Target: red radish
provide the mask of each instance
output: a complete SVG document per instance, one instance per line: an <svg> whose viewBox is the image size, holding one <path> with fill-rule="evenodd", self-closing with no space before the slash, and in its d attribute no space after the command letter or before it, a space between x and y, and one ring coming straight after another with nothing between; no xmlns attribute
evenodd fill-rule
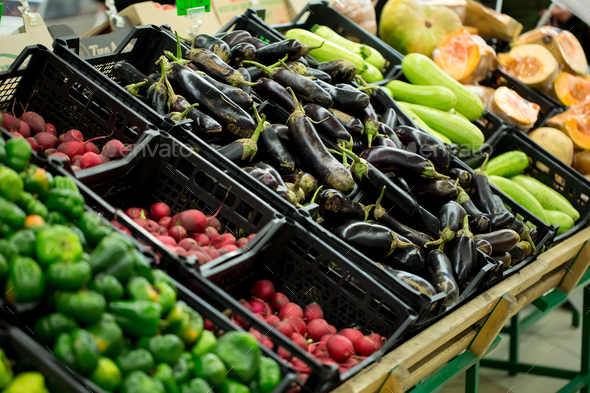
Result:
<svg viewBox="0 0 590 393"><path fill-rule="evenodd" d="M344 362L351 356L355 355L353 343L347 338L339 335L335 335L327 341L326 345L328 352L332 358L339 362Z"/></svg>
<svg viewBox="0 0 590 393"><path fill-rule="evenodd" d="M221 224L219 220L216 217L212 216L206 216L207 220L208 220L207 225L208 227L212 227L216 229L218 232L222 230L223 229Z"/></svg>
<svg viewBox="0 0 590 393"><path fill-rule="evenodd" d="M98 155L100 152L100 151L96 145L92 142L86 142L85 145L86 152L90 152L94 153Z"/></svg>
<svg viewBox="0 0 590 393"><path fill-rule="evenodd" d="M276 329L289 338L293 335L294 331L293 326L287 321L281 321L276 325Z"/></svg>
<svg viewBox="0 0 590 393"><path fill-rule="evenodd" d="M29 127L32 134L36 134L45 131L46 127L45 121L42 116L34 112L29 111L23 113L22 120L27 123Z"/></svg>
<svg viewBox="0 0 590 393"><path fill-rule="evenodd" d="M169 236L173 237L177 242L187 237L187 232L185 228L177 225L169 229Z"/></svg>
<svg viewBox="0 0 590 393"><path fill-rule="evenodd" d="M80 162L82 158L82 156L81 155L77 155L73 157L72 157L71 161L70 161L72 165L75 165L80 166Z"/></svg>
<svg viewBox="0 0 590 393"><path fill-rule="evenodd" d="M304 375L310 373L311 371L310 367L301 360L302 359L297 358L293 358L292 361L292 365L295 370Z"/></svg>
<svg viewBox="0 0 590 393"><path fill-rule="evenodd" d="M30 144L32 150L34 151L38 151L40 147L38 142L33 138L31 137L27 137L29 138L26 138L27 142Z"/></svg>
<svg viewBox="0 0 590 393"><path fill-rule="evenodd" d="M69 142L84 142L84 136L79 130L73 129L59 136L58 140L62 143Z"/></svg>
<svg viewBox="0 0 590 393"><path fill-rule="evenodd" d="M156 222L150 219L146 219L146 223L148 232L156 232L160 227L160 225Z"/></svg>
<svg viewBox="0 0 590 393"><path fill-rule="evenodd" d="M149 215L148 215L146 210L142 208L133 207L126 210L125 209L125 214L129 217L133 219L137 218L141 218L144 219L149 218Z"/></svg>
<svg viewBox="0 0 590 393"><path fill-rule="evenodd" d="M365 336L359 330L348 328L341 330L338 334L348 338L353 343L358 339Z"/></svg>
<svg viewBox="0 0 590 393"><path fill-rule="evenodd" d="M271 303L273 307L275 310L280 311L283 306L288 303L289 303L289 300L286 295L283 294L279 292L278 292L273 295Z"/></svg>
<svg viewBox="0 0 590 393"><path fill-rule="evenodd" d="M338 330L332 325L328 325L327 329L329 332L330 333L334 335L338 333Z"/></svg>
<svg viewBox="0 0 590 393"><path fill-rule="evenodd" d="M213 329L214 325L214 324L211 320L207 319L205 319L204 322L204 328L205 330L209 330Z"/></svg>
<svg viewBox="0 0 590 393"><path fill-rule="evenodd" d="M100 165L102 162L99 156L95 153L88 152L83 154L82 158L80 161L80 165L82 169L90 168L96 166Z"/></svg>
<svg viewBox="0 0 590 393"><path fill-rule="evenodd" d="M56 157L60 157L68 160L69 162L69 156L68 156L65 154L61 152L54 152L56 153L53 153L49 156Z"/></svg>
<svg viewBox="0 0 590 393"><path fill-rule="evenodd" d="M134 218L133 221L142 228L146 230L147 230L147 220L142 218Z"/></svg>
<svg viewBox="0 0 590 393"><path fill-rule="evenodd" d="M167 236L168 234L168 229L162 226L159 226L158 230L154 232L155 234Z"/></svg>
<svg viewBox="0 0 590 393"><path fill-rule="evenodd" d="M42 149L42 150L46 150L55 148L57 145L57 138L53 135L47 132L43 132L35 135L34 138L39 144Z"/></svg>
<svg viewBox="0 0 590 393"><path fill-rule="evenodd" d="M322 364L330 366L333 365L339 366L339 363L335 360L331 358L328 356L329 357L324 357L320 359L320 361Z"/></svg>
<svg viewBox="0 0 590 393"><path fill-rule="evenodd" d="M274 326L276 326L281 320L275 315L274 315L271 314L266 317L266 321L269 325Z"/></svg>
<svg viewBox="0 0 590 393"><path fill-rule="evenodd" d="M315 341L319 341L324 335L332 333L328 329L328 324L325 320L321 319L317 319L310 322L307 326L307 331L308 337Z"/></svg>
<svg viewBox="0 0 590 393"><path fill-rule="evenodd" d="M58 152L65 153L68 157L72 157L76 155L84 155L86 152L85 147L83 142L68 141L63 143L59 144L57 148Z"/></svg>
<svg viewBox="0 0 590 393"><path fill-rule="evenodd" d="M191 252L193 250L205 253L205 249L202 247L198 245L194 245L190 247Z"/></svg>
<svg viewBox="0 0 590 393"><path fill-rule="evenodd" d="M187 256L193 256L197 257L197 262L200 266L211 261L210 257L205 253L199 251L193 250L186 251L183 249L181 250L185 251L184 255Z"/></svg>
<svg viewBox="0 0 590 393"><path fill-rule="evenodd" d="M350 369L359 364L359 360L358 360L354 357L351 356L344 362L340 364L341 372L342 374L344 369L344 371L346 371L350 370Z"/></svg>
<svg viewBox="0 0 590 393"><path fill-rule="evenodd" d="M238 324L242 327L246 328L248 325L248 323L239 315L234 313L233 316L233 317ZM250 312L252 311L252 309L250 305L247 301L243 300L242 299L239 303Z"/></svg>
<svg viewBox="0 0 590 393"><path fill-rule="evenodd" d="M263 338L263 335L258 330L254 328L251 328L247 331L251 334L258 340L256 341L262 342Z"/></svg>
<svg viewBox="0 0 590 393"><path fill-rule="evenodd" d="M216 229L212 227L206 227L204 231L204 234L209 237L210 241L211 240L215 237L219 237L220 236L217 230L218 229Z"/></svg>
<svg viewBox="0 0 590 393"><path fill-rule="evenodd" d="M124 158L125 157L131 153L134 147L134 144L130 144L125 146L121 149L121 154Z"/></svg>
<svg viewBox="0 0 590 393"><path fill-rule="evenodd" d="M274 285L271 281L263 279L256 282L253 286L251 290L251 296L264 300L266 302L270 301L275 293L275 289Z"/></svg>
<svg viewBox="0 0 590 393"><path fill-rule="evenodd" d="M118 140L114 139L109 141L103 146L102 150L102 154L110 158L123 158L123 151L125 147L123 143Z"/></svg>
<svg viewBox="0 0 590 393"><path fill-rule="evenodd" d="M290 337L293 342L304 350L308 349L307 348L308 344L304 337L300 334L296 332L294 332Z"/></svg>
<svg viewBox="0 0 590 393"><path fill-rule="evenodd" d="M8 130L10 132L18 132L20 128L20 122L18 118L7 112L2 112L1 117L2 115L2 126Z"/></svg>
<svg viewBox="0 0 590 393"><path fill-rule="evenodd" d="M174 246L175 247L177 243L172 237L168 236L159 235L155 235L155 238L161 242L166 245Z"/></svg>
<svg viewBox="0 0 590 393"><path fill-rule="evenodd" d="M57 132L56 127L49 123L46 123L45 128L45 132L47 132L57 137Z"/></svg>
<svg viewBox="0 0 590 393"><path fill-rule="evenodd" d="M31 136L31 131L29 125L25 122L21 120L20 121L20 127L18 132L25 138L27 138Z"/></svg>
<svg viewBox="0 0 590 393"><path fill-rule="evenodd" d="M263 300L259 299L253 299L249 301L250 306L252 307L252 311L255 313L263 313L266 317L267 313L266 304Z"/></svg>
<svg viewBox="0 0 590 393"><path fill-rule="evenodd" d="M373 334L368 335L368 338L372 339L376 344L377 345L377 349L381 349L382 346L385 341L385 339L380 335L376 333L371 333Z"/></svg>
<svg viewBox="0 0 590 393"><path fill-rule="evenodd" d="M158 221L159 224L164 227L168 229L170 225L172 218L170 217L164 217L159 220Z"/></svg>
<svg viewBox="0 0 590 393"><path fill-rule="evenodd" d="M274 346L274 343L266 336L264 336L263 341L260 343L266 347L271 350L273 350Z"/></svg>
<svg viewBox="0 0 590 393"><path fill-rule="evenodd" d="M364 356L369 356L379 349L375 341L368 337L362 336L355 341L354 342L354 347L357 353Z"/></svg>
<svg viewBox="0 0 590 393"><path fill-rule="evenodd" d="M247 246L248 244L248 240L245 238L239 238L236 242L235 244L238 248L242 248Z"/></svg>
<svg viewBox="0 0 590 393"><path fill-rule="evenodd" d="M316 347L313 354L317 359L324 359L329 358L329 354L327 350L326 343L322 342L320 342L316 344L315 343Z"/></svg>
<svg viewBox="0 0 590 393"><path fill-rule="evenodd" d="M314 302L307 305L304 310L304 318L308 323L313 320L318 319L324 319L324 314L322 309L318 304Z"/></svg>
<svg viewBox="0 0 590 393"><path fill-rule="evenodd" d="M167 204L161 202L157 202L150 207L150 215L154 220L158 221L163 218L166 217L170 217L171 215L171 211Z"/></svg>
<svg viewBox="0 0 590 393"><path fill-rule="evenodd" d="M204 234L196 234L196 236L194 238L198 245L202 246L206 246L209 245L209 238Z"/></svg>
<svg viewBox="0 0 590 393"><path fill-rule="evenodd" d="M105 156L101 153L100 155L99 153L100 160L101 158L101 163L103 164L109 162L110 160L109 158Z"/></svg>
<svg viewBox="0 0 590 393"><path fill-rule="evenodd" d="M14 137L18 138L25 139L23 135L22 135L18 132L13 132L15 131L9 133Z"/></svg>
<svg viewBox="0 0 590 393"><path fill-rule="evenodd" d="M298 332L303 335L307 332L307 326L304 321L300 318L296 316L291 315L286 318L287 322L288 321L293 325L295 332Z"/></svg>
<svg viewBox="0 0 590 393"><path fill-rule="evenodd" d="M279 347L277 353L280 358L284 360L289 360L290 357L291 359L291 353L284 348L283 347Z"/></svg>
<svg viewBox="0 0 590 393"><path fill-rule="evenodd" d="M76 172L82 170L82 168L80 166L76 165L71 165L71 168L73 172Z"/></svg>
<svg viewBox="0 0 590 393"><path fill-rule="evenodd" d="M259 313L255 313L254 315L259 319L262 321L265 321L265 316Z"/></svg>
<svg viewBox="0 0 590 393"><path fill-rule="evenodd" d="M179 225L183 226L188 232L195 233L200 233L204 231L207 225L207 220L205 215L201 211L194 209L189 209L178 214L176 221Z"/></svg>
<svg viewBox="0 0 590 393"><path fill-rule="evenodd" d="M254 234L249 235L247 238L248 241L251 241L256 236L255 232Z"/></svg>
<svg viewBox="0 0 590 393"><path fill-rule="evenodd" d="M222 234L217 238L211 239L211 246L215 248L219 248L229 244L231 244L235 245L235 243L236 239L234 235L230 233L224 233L226 234Z"/></svg>
<svg viewBox="0 0 590 393"><path fill-rule="evenodd" d="M222 256L230 252L237 251L238 249L238 247L236 245L232 244L228 244L221 247L218 250Z"/></svg>
<svg viewBox="0 0 590 393"><path fill-rule="evenodd" d="M303 318L303 312L301 308L301 307L294 303L288 303L279 311L279 315L278 315L280 319L284 319L288 316L290 315L297 316L301 318Z"/></svg>
<svg viewBox="0 0 590 393"><path fill-rule="evenodd" d="M221 255L218 250L210 248L208 248L204 251L206 251L209 256L210 256L212 260L217 258L221 256Z"/></svg>
<svg viewBox="0 0 590 393"><path fill-rule="evenodd" d="M334 335L330 334L327 334L321 337L320 342L326 342Z"/></svg>

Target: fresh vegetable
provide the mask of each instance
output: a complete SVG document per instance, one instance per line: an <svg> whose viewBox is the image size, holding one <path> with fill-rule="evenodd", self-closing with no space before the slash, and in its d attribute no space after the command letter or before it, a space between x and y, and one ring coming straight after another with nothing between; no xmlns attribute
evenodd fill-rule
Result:
<svg viewBox="0 0 590 393"><path fill-rule="evenodd" d="M520 151L511 151L499 155L489 160L485 170L489 176L493 175L505 177L511 177L520 173L529 166L529 160L527 155Z"/></svg>
<svg viewBox="0 0 590 393"><path fill-rule="evenodd" d="M535 197L526 189L517 183L508 179L498 176L490 176L490 181L496 186L522 206L544 222L548 222L545 216L543 207Z"/></svg>

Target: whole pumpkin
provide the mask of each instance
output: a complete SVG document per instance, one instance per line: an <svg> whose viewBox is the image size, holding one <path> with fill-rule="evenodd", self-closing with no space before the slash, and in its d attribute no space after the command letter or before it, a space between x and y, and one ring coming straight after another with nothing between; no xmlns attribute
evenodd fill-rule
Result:
<svg viewBox="0 0 590 393"><path fill-rule="evenodd" d="M447 35L462 27L461 21L458 15L447 7L421 5L412 0L388 0L382 11L379 28L379 34L381 39L404 55L417 52L430 57L433 51Z"/></svg>

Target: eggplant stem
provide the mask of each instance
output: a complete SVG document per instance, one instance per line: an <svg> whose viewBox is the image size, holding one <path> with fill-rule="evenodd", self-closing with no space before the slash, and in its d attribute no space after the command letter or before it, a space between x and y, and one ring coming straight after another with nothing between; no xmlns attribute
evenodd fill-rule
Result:
<svg viewBox="0 0 590 393"><path fill-rule="evenodd" d="M358 87L357 90L362 91L371 90L375 90L379 87L375 85L366 85L368 86Z"/></svg>
<svg viewBox="0 0 590 393"><path fill-rule="evenodd" d="M293 101L295 109L291 116L296 113L299 112L303 114L305 117L305 112L302 105L301 104L298 100L293 90L289 86L285 88L289 91L293 99Z"/></svg>
<svg viewBox="0 0 590 393"><path fill-rule="evenodd" d="M438 249L438 250L442 252L444 249L445 243L441 243Z"/></svg>
<svg viewBox="0 0 590 393"><path fill-rule="evenodd" d="M329 119L329 117L327 117L324 119L319 121L315 121L310 118L308 118L310 122L312 122L314 124L320 124Z"/></svg>
<svg viewBox="0 0 590 393"><path fill-rule="evenodd" d="M366 87L370 85L359 75L356 75L355 78L357 81L361 83L363 87Z"/></svg>
<svg viewBox="0 0 590 393"><path fill-rule="evenodd" d="M182 65L185 65L191 62L190 60L186 60L181 58L180 59L175 56L175 55L168 51L164 51L165 55L171 58L173 61L178 63Z"/></svg>
<svg viewBox="0 0 590 393"><path fill-rule="evenodd" d="M488 153L485 153L486 158L485 159L483 163L479 169L479 171L484 172L488 162L489 162L489 158L490 158Z"/></svg>
<svg viewBox="0 0 590 393"><path fill-rule="evenodd" d="M384 184L381 191L379 196L374 205L375 206L373 214L376 219L376 220L380 220L387 212L384 207L380 204L383 198L386 187Z"/></svg>
<svg viewBox="0 0 590 393"><path fill-rule="evenodd" d="M198 103L194 103L185 109L184 111L180 113L180 117L179 120L183 120L186 116L190 110L199 105Z"/></svg>
<svg viewBox="0 0 590 393"><path fill-rule="evenodd" d="M175 55L179 58L182 58L182 51L180 42L180 38L178 33L179 32L175 31L177 42L177 55Z"/></svg>
<svg viewBox="0 0 590 393"><path fill-rule="evenodd" d="M522 221L524 228L523 234L521 237L521 239L526 240L531 246L533 250L533 252L537 252L536 247L530 235L530 230L527 224Z"/></svg>
<svg viewBox="0 0 590 393"><path fill-rule="evenodd" d="M318 46L312 46L305 44L303 44L303 47L302 56L307 56L311 50L318 49L319 49L324 45L325 41L325 40Z"/></svg>
<svg viewBox="0 0 590 393"><path fill-rule="evenodd" d="M125 89L131 94L135 96L139 96L139 88L143 86L148 83L148 80L146 78L144 81L134 84L132 84L125 86Z"/></svg>
<svg viewBox="0 0 590 393"><path fill-rule="evenodd" d="M264 65L260 63L253 61L245 60L241 63L248 65L249 64L255 66L269 78L272 79L274 72L273 68Z"/></svg>
<svg viewBox="0 0 590 393"><path fill-rule="evenodd" d="M259 123L262 121L260 116L255 105L253 105L253 111L255 116L255 120Z"/></svg>
<svg viewBox="0 0 590 393"><path fill-rule="evenodd" d="M358 203L358 204L365 213L365 217L364 220L367 221L371 210L377 206L374 204L366 206L360 203Z"/></svg>
<svg viewBox="0 0 590 393"><path fill-rule="evenodd" d="M434 165L428 159L428 163L431 165L426 167L425 167L423 172L421 176L428 179L449 179L449 176L444 175L439 173L435 170Z"/></svg>
<svg viewBox="0 0 590 393"><path fill-rule="evenodd" d="M339 144L338 147L340 149L354 160L353 164L351 166L351 171L360 181L364 175L368 178L369 165L368 162L352 152L352 151Z"/></svg>
<svg viewBox="0 0 590 393"><path fill-rule="evenodd" d="M439 247L444 245L445 243L444 239L442 237L437 240L425 243L424 246L425 248L431 246L435 246L439 245Z"/></svg>
<svg viewBox="0 0 590 393"><path fill-rule="evenodd" d="M463 227L462 231L465 236L473 239L474 237L473 233L470 231L469 224L469 215L466 215L463 222Z"/></svg>
<svg viewBox="0 0 590 393"><path fill-rule="evenodd" d="M321 185L316 191L313 196L311 200L308 205L315 203L315 200L320 191L323 187L323 185Z"/></svg>
<svg viewBox="0 0 590 393"><path fill-rule="evenodd" d="M415 244L401 241L398 237L396 233L392 231L390 231L390 233L393 239L391 245L390 250L386 257L391 255L397 248L402 248L417 247Z"/></svg>

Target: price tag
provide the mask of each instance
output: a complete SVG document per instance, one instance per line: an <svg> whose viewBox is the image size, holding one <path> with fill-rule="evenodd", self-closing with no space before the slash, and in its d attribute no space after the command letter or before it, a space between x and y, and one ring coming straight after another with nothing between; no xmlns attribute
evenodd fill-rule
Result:
<svg viewBox="0 0 590 393"><path fill-rule="evenodd" d="M179 16L183 15L187 15L187 10L200 7L204 7L206 12L210 12L210 6L211 0L176 0L177 14Z"/></svg>

